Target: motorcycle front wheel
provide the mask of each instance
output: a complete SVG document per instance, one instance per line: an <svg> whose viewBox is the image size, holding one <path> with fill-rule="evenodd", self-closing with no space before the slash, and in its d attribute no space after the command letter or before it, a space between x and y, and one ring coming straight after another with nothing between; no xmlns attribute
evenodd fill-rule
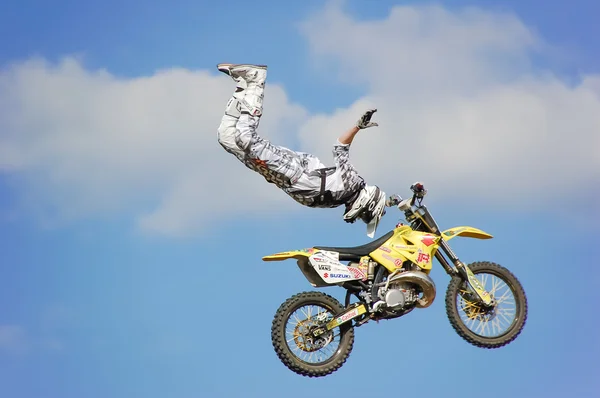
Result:
<svg viewBox="0 0 600 398"><path fill-rule="evenodd" d="M316 338L311 338L307 332L332 320L334 316L345 309L340 302L331 296L320 292L304 292L295 295L285 301L277 310L272 323L271 336L273 346L277 355L283 364L292 371L300 375L308 377L323 377L336 371L344 364L353 348L354 338L354 329L350 321Z"/></svg>
<svg viewBox="0 0 600 398"><path fill-rule="evenodd" d="M502 347L516 339L521 332L526 322L528 311L527 299L523 287L517 278L507 269L497 264L489 262L476 262L468 265L487 292L491 294L496 301L496 305L491 308L486 308L478 303L475 294L461 277L455 275L449 283L445 300L447 316L454 330L467 342L478 347L490 349Z"/></svg>

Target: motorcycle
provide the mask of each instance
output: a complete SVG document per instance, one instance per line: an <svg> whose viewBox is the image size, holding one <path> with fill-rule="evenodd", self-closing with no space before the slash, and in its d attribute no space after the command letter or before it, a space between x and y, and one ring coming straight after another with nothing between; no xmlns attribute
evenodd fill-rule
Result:
<svg viewBox="0 0 600 398"><path fill-rule="evenodd" d="M396 207L404 213L407 224L398 223L394 229L372 242L356 247L338 247L316 246L306 249L276 253L263 257L263 261L279 261L296 258L298 267L311 285L316 288L338 286L346 289L345 305L330 295L317 291L308 291L293 295L279 306L272 321L271 338L276 355L287 368L300 375L310 377L322 377L337 371L348 359L354 344L354 329L372 321L389 320L404 316L414 310L428 308L436 299L436 285L429 275L435 258L451 278L445 294L446 313L452 327L459 336L474 346L490 349L502 347L516 339L526 323L528 308L526 295L520 282L509 270L498 264L486 260L464 264L452 250L448 242L455 237L489 239L493 236L475 227L459 226L442 231L423 202L427 191L421 183L411 185L412 197L407 200L393 194L387 201L387 207Z"/></svg>

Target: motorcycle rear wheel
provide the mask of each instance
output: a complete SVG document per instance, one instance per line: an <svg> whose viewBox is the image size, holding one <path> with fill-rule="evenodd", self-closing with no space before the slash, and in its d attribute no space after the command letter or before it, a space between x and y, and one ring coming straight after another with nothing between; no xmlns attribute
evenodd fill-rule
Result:
<svg viewBox="0 0 600 398"><path fill-rule="evenodd" d="M299 321L298 316L293 316L297 311L306 306L314 306L319 307L327 312L327 322L344 309L343 305L333 297L320 292L302 292L287 299L277 310L272 323L271 336L274 349L281 362L290 370L305 377L322 377L337 371L346 361L353 347L354 339L354 329L350 321L331 331L339 336L339 344L330 358L314 363L301 358L294 352L294 348L308 353L311 358L315 352L319 351L318 346L306 341L299 331L303 322L312 323L311 310L306 314L310 319L303 321ZM290 320L298 320L299 322L294 330L294 333L286 332L286 326ZM333 335L330 335L330 341L323 349L327 348L332 342Z"/></svg>
<svg viewBox="0 0 600 398"><path fill-rule="evenodd" d="M528 303L523 287L517 278L507 269L497 264L490 262L476 262L468 265L470 269L488 292L495 296L499 303L493 311L486 311L480 306L476 304L475 295L467 286L466 282L460 276L454 276L449 283L445 300L447 316L454 330L465 340L472 345L483 348L492 349L504 346L515 340L522 331L526 322L528 313ZM509 325L505 331L493 336L482 335L489 329L495 330L507 320ZM514 302L514 310L499 309L500 304ZM497 290L501 283L505 284L508 288L507 293L499 295ZM487 274L501 281L486 284L487 278L482 277L482 274ZM475 332L470 326L477 321L485 321ZM464 310L467 320L461 317L460 310ZM509 293L514 299L509 298ZM462 300L463 304L458 303Z"/></svg>

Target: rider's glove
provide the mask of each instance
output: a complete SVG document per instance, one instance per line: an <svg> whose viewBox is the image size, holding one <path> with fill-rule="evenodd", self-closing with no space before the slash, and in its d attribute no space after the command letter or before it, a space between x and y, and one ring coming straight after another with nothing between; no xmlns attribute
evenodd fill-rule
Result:
<svg viewBox="0 0 600 398"><path fill-rule="evenodd" d="M367 111L366 111L356 123L356 127L360 129L365 129L371 127L378 126L378 124L370 121L373 115L377 110L378 109L372 109Z"/></svg>
<svg viewBox="0 0 600 398"><path fill-rule="evenodd" d="M395 195L391 195L386 201L386 207L392 207L397 205L401 202L401 198L399 195L393 194Z"/></svg>

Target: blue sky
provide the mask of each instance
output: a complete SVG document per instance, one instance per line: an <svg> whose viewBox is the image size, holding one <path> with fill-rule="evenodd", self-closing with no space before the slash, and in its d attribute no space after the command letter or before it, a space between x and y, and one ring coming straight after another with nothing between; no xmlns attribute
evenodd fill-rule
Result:
<svg viewBox="0 0 600 398"><path fill-rule="evenodd" d="M228 397L385 394L455 397L480 390L490 397L592 397L599 393L600 323L595 316L599 299L595 293L600 277L593 254L598 219L600 75L598 4L589 0L568 4L535 1L439 2L348 1L327 11L323 2L234 2L203 2L4 2L0 7L0 303L0 394L11 398ZM262 263L263 254L315 245L356 245L367 241L363 226L343 223L340 210L303 210L223 152L216 142L216 128L233 85L213 69L218 62L252 62L269 64L264 133L275 140L328 156L335 135L373 101L380 109L381 128L352 146L356 161L366 176L405 196L412 181L423 180L430 188L428 203L441 226L474 225L496 236L490 241L452 240L463 261L492 260L507 266L521 279L529 298L530 316L523 334L507 347L492 352L471 347L452 332L441 300L449 279L440 268L433 270L439 297L432 307L398 320L358 328L353 352L341 371L316 381L294 375L279 362L270 344L271 319L280 303L299 291L313 290L292 262ZM424 154L403 143L441 142L422 163L406 162ZM381 224L378 236L393 227L400 214L391 210ZM417 14L414 32L395 22ZM473 17L463 13L463 5L481 7ZM389 15L394 6L406 6L394 18ZM326 291L343 300L341 289ZM426 11L434 3L442 13Z"/></svg>

